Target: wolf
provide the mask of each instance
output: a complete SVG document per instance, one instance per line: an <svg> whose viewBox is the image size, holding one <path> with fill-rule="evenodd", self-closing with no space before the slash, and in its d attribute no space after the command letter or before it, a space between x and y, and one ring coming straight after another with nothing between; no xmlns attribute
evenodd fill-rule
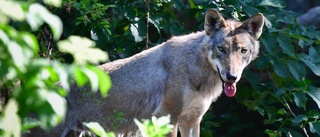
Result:
<svg viewBox="0 0 320 137"><path fill-rule="evenodd" d="M167 136L176 137L179 130L182 137L198 137L200 133L200 122L211 104L224 92L226 96L233 97L236 93L236 84L240 79L244 68L259 55L259 43L258 38L261 36L264 23L264 16L260 13L254 15L243 22L232 20L225 20L219 12L213 9L206 12L204 26L204 30L181 36L175 36L163 43L149 49L143 51L131 57L103 64L97 67L108 73L111 78L112 85L107 98L103 98L98 94L91 94L89 87L71 91L68 96L68 111L61 136L69 135L71 130L78 130L83 122L95 121L99 123L106 129L114 132L118 136L124 136L138 130L133 119L151 118L153 116L161 116L170 115L171 124L174 125L173 131Z"/></svg>

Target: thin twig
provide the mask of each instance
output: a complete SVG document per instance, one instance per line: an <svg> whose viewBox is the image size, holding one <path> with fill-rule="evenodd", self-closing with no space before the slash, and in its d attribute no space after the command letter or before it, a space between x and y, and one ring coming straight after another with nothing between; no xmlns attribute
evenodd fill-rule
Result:
<svg viewBox="0 0 320 137"><path fill-rule="evenodd" d="M221 0L220 1L220 2L222 6L222 7L227 8L226 4Z"/></svg>
<svg viewBox="0 0 320 137"><path fill-rule="evenodd" d="M150 14L149 16L150 8L150 0L147 0L147 14L146 19L147 17L146 31L146 49L150 48L149 47L148 45L149 37L149 22Z"/></svg>

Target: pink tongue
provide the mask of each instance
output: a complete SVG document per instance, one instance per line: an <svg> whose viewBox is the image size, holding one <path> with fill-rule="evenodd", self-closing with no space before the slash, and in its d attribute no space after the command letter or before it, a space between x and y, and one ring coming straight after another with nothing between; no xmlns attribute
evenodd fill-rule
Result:
<svg viewBox="0 0 320 137"><path fill-rule="evenodd" d="M225 94L229 97L233 97L236 93L236 84L234 83L224 83L224 90Z"/></svg>

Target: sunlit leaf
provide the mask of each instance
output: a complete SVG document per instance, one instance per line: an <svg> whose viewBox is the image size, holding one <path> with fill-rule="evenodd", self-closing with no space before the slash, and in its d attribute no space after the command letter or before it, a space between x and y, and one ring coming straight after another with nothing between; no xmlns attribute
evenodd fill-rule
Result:
<svg viewBox="0 0 320 137"><path fill-rule="evenodd" d="M24 11L23 10L22 5L18 2L16 1L2 0L0 2L0 13L2 13L7 16L13 19L14 20L21 21L25 20L25 16L26 16Z"/></svg>
<svg viewBox="0 0 320 137"><path fill-rule="evenodd" d="M55 6L56 7L60 7L62 3L62 0L43 0L43 2L49 5Z"/></svg>
<svg viewBox="0 0 320 137"><path fill-rule="evenodd" d="M272 7L281 8L285 7L285 3L283 1L279 0L262 0L264 1L260 1L262 2L258 5L263 6L268 6Z"/></svg>
<svg viewBox="0 0 320 137"><path fill-rule="evenodd" d="M24 53L21 46L17 43L13 41L12 41L8 43L7 47L12 59L14 62L14 63L20 71L25 72L26 70L26 66L25 66L27 62L28 60L29 62L29 59L25 57L24 58Z"/></svg>
<svg viewBox="0 0 320 137"><path fill-rule="evenodd" d="M70 36L67 40L59 41L58 43L58 47L61 52L69 53L73 55L74 59L76 64L83 65L87 63L98 63L104 61L106 61L108 58L107 54L103 51L97 48L95 48L95 43L87 38L83 37L74 36Z"/></svg>
<svg viewBox="0 0 320 137"><path fill-rule="evenodd" d="M20 32L19 37L25 42L28 47L29 45L29 48L31 48L34 54L30 57L33 57L37 54L39 50L39 46L37 40L35 36L29 33L24 32Z"/></svg>
<svg viewBox="0 0 320 137"><path fill-rule="evenodd" d="M63 28L61 27L63 26L61 21L60 18L55 15L50 13L45 7L37 3L34 3L29 6L29 10L26 16L27 21L32 29L34 31L38 29L43 23L44 22L48 24L49 24L53 34L53 38L57 41L60 37L62 33Z"/></svg>
<svg viewBox="0 0 320 137"><path fill-rule="evenodd" d="M161 18L154 16L150 16L149 20L151 24L152 23L154 25L158 32L159 34L160 32L160 22Z"/></svg>
<svg viewBox="0 0 320 137"><path fill-rule="evenodd" d="M87 68L83 68L82 71L87 77L89 80L91 87L92 91L97 92L99 88L99 79L96 73L95 73L91 70Z"/></svg>
<svg viewBox="0 0 320 137"><path fill-rule="evenodd" d="M4 131L3 137L20 137L21 124L20 123L21 121L17 113L18 113L18 106L17 102L13 99L10 99L5 108L3 112L3 116L0 120L0 128L5 130Z"/></svg>
<svg viewBox="0 0 320 137"><path fill-rule="evenodd" d="M56 125L60 123L63 119L66 113L67 104L65 98L62 97L56 93L52 91L50 92L48 92L47 96L46 94L46 98L48 102L51 106L54 111L55 118L54 116L52 120L51 123L51 124Z"/></svg>
<svg viewBox="0 0 320 137"><path fill-rule="evenodd" d="M75 81L76 81L78 86L81 87L85 85L88 81L88 80L87 76L83 73L81 68L77 67L75 67L74 71L74 75Z"/></svg>
<svg viewBox="0 0 320 137"><path fill-rule="evenodd" d="M96 73L98 77L99 83L99 89L101 93L102 96L105 97L106 97L108 92L107 92L111 87L111 80L109 76L108 76L106 72L102 71L103 70L96 68L98 67L89 67L89 69Z"/></svg>
<svg viewBox="0 0 320 137"><path fill-rule="evenodd" d="M89 128L92 132L101 137L114 137L116 136L112 133L108 133L108 135L105 130L104 130L102 126L100 126L100 124L96 122L90 122L88 123L84 122L83 124Z"/></svg>

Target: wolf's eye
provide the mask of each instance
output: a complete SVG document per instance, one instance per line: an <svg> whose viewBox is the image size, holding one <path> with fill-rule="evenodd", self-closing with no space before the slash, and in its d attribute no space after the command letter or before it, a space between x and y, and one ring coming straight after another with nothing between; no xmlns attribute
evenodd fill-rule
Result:
<svg viewBox="0 0 320 137"><path fill-rule="evenodd" d="M220 52L225 52L225 49L222 47L217 47Z"/></svg>
<svg viewBox="0 0 320 137"><path fill-rule="evenodd" d="M241 49L241 53L245 54L247 51L247 49Z"/></svg>

